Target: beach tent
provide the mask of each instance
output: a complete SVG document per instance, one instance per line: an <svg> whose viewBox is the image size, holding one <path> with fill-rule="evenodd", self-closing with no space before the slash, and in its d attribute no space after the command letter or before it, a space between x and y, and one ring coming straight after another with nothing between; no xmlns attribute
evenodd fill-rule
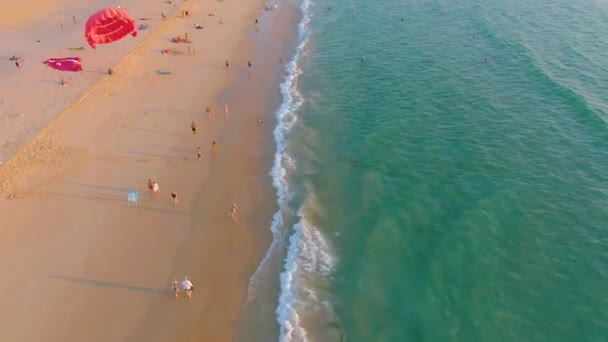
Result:
<svg viewBox="0 0 608 342"><path fill-rule="evenodd" d="M65 57L63 58L50 58L43 62L45 64L52 68L57 70L64 71L77 72L82 71L81 58L79 57Z"/></svg>
<svg viewBox="0 0 608 342"><path fill-rule="evenodd" d="M119 7L114 8L106 8L99 11L89 17L85 26L85 36L89 45L95 49L97 44L107 44L121 39L129 34L136 38L137 34L137 29L135 21L127 12Z"/></svg>

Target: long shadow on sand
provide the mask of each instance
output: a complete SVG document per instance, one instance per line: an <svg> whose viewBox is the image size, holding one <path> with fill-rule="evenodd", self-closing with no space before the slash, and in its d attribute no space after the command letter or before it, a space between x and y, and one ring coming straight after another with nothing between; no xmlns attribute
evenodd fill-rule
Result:
<svg viewBox="0 0 608 342"><path fill-rule="evenodd" d="M100 189L110 190L122 193L125 193L132 189L118 187L114 187L102 185L92 184L77 181L67 180L63 182L63 183L76 186L89 188Z"/></svg>
<svg viewBox="0 0 608 342"><path fill-rule="evenodd" d="M190 158L182 156L176 155L162 154L145 152L141 151L128 151L128 153L136 156L147 157L157 158L164 159L168 159L178 161L186 161L190 160Z"/></svg>
<svg viewBox="0 0 608 342"><path fill-rule="evenodd" d="M204 114L202 110L198 111L186 110L179 109L165 108L157 108L155 109L148 109L144 110L144 114L149 115L173 115L171 116L180 115L192 116L197 114L201 115Z"/></svg>
<svg viewBox="0 0 608 342"><path fill-rule="evenodd" d="M136 127L128 126L124 124L120 126L125 129L150 133L154 133L171 135L176 136L183 136L187 134L185 129L183 133L170 132L156 129L155 129Z"/></svg>
<svg viewBox="0 0 608 342"><path fill-rule="evenodd" d="M83 193L77 194L46 191L43 195L76 199L94 201L105 201L117 203L125 203L122 207L126 207L133 210L137 210L148 211L167 214L186 216L190 216L196 221L207 221L211 220L224 221L230 221L231 219L228 214L224 215L201 213L197 212L193 213L171 209L167 209L159 207L141 206L142 202L140 204L127 204L126 194L123 196L107 196L90 193ZM163 201L163 199L151 199L143 202L144 203L149 203L153 201ZM173 207L171 201L167 199L166 202L168 207Z"/></svg>
<svg viewBox="0 0 608 342"><path fill-rule="evenodd" d="M42 194L53 197L60 197L83 200L96 201L104 201L118 203L124 203L123 207L127 207L133 210L142 210L175 215L191 216L190 213L181 211L154 207L143 206L141 204L128 204L127 201L126 194L123 196L107 196L90 193L82 193L78 194L54 192L47 191ZM222 216L206 215L197 215L197 217L208 219L217 219ZM167 201L167 205L172 205L168 199Z"/></svg>
<svg viewBox="0 0 608 342"><path fill-rule="evenodd" d="M82 285L105 288L111 288L142 293L159 294L163 294L170 293L170 290L163 288L156 288L137 286L114 282L104 281L92 279L73 277L58 275L50 275L49 278Z"/></svg>

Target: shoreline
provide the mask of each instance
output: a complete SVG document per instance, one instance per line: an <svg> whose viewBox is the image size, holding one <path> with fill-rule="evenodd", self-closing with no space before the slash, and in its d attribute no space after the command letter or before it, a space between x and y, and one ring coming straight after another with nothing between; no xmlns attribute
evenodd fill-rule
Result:
<svg viewBox="0 0 608 342"><path fill-rule="evenodd" d="M202 64L193 56L160 56L153 53L167 44L163 39L181 23L165 25L150 34L115 71L109 82L103 79L69 111L55 120L0 167L0 176L11 172L12 200L0 199L0 211L6 214L6 223L1 231L0 274L11 274L12 282L3 285L1 319L12 328L0 333L1 338L9 340L49 340L82 339L163 341L177 338L195 341L203 339L232 340L236 333L250 277L264 254L269 240L268 228L274 208L274 194L267 173L274 150L266 148L274 143L269 133L274 120L267 96L279 90L264 70L280 77L277 62L255 61L251 79L242 65L233 64L228 74L223 70L221 49L237 57L255 49L257 38L251 38L249 21L260 15L260 6L199 1L193 12L199 16L215 5L226 13L226 27L206 27L204 31L213 30L211 38L226 45L204 52ZM174 274L179 277L189 274L197 289L190 303L174 302L169 286ZM194 137L203 149L203 162L195 161L191 135L188 131L189 120L196 120L201 133ZM160 179L161 199L153 199L145 192L145 178ZM142 65L167 65L174 72L169 78L145 72ZM129 188L140 191L141 201L138 207L126 206L126 192ZM239 220L235 225L229 220L228 207L234 200L239 206ZM230 101L234 98L228 119L221 118L220 100ZM166 198L173 187L178 189L180 205L174 208ZM202 113L205 103L213 103L215 117L207 122ZM285 51L288 41L268 38L277 49ZM212 138L218 140L220 153L214 154L207 145ZM33 295L25 301L9 294L24 291ZM266 123L260 127L255 122L255 116L265 117ZM230 95L231 87L243 86ZM27 283L18 290L15 285Z"/></svg>

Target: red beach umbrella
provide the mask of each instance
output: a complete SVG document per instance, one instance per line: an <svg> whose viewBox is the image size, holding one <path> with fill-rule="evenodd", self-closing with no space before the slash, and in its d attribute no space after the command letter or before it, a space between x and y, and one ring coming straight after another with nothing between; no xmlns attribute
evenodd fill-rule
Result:
<svg viewBox="0 0 608 342"><path fill-rule="evenodd" d="M85 36L89 45L93 48L95 48L97 44L107 44L121 39L130 33L133 37L137 37L137 29L135 20L124 10L119 7L114 8L106 8L99 11L89 17L85 26Z"/></svg>

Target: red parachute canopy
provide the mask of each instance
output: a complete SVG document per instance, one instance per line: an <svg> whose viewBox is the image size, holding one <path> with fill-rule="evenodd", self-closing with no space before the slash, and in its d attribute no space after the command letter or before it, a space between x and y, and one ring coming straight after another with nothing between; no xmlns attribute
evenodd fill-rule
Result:
<svg viewBox="0 0 608 342"><path fill-rule="evenodd" d="M45 64L54 69L62 71L69 71L73 72L82 71L81 58L79 57L66 57L64 58L51 58L43 62Z"/></svg>
<svg viewBox="0 0 608 342"><path fill-rule="evenodd" d="M129 34L136 38L137 34L137 30L135 20L124 10L119 7L115 8L109 8L103 9L90 16L85 26L85 36L89 44L92 48L96 48L96 44L104 44L113 42L122 38Z"/></svg>

